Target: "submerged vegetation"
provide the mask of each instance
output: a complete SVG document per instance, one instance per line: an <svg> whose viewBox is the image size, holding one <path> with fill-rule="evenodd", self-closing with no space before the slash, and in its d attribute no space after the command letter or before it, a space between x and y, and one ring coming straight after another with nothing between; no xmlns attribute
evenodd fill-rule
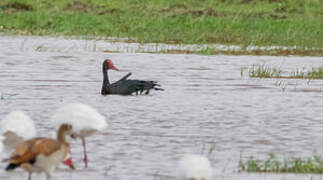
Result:
<svg viewBox="0 0 323 180"><path fill-rule="evenodd" d="M222 53L237 54L267 54L282 55L286 54L305 55L323 55L323 14L322 8L323 0L172 0L143 0L139 1L127 0L122 1L112 0L57 0L53 1L41 0L1 0L0 5L0 32L5 33L29 35L69 35L115 37L126 38L131 42L135 41L145 43L149 42L162 43L197 44L235 44L243 47L252 46L283 46L294 47L293 50L247 50L222 52L213 49L191 53L214 54Z"/></svg>
<svg viewBox="0 0 323 180"><path fill-rule="evenodd" d="M283 71L281 67L273 67L268 65L262 64L264 65L252 65L252 67L248 68L241 68L241 76L243 76L245 70L247 69L249 74L249 77L254 78L278 78L297 79L323 79L323 67L314 68L316 67L314 67L308 70L304 69L306 68L300 69L296 69L295 71L289 72Z"/></svg>
<svg viewBox="0 0 323 180"><path fill-rule="evenodd" d="M268 159L263 161L255 159L254 157L251 157L246 161L245 162L240 159L239 164L239 171L253 172L254 173L261 172L282 173L317 173L322 174L323 172L323 160L321 157L317 156L306 158L289 158L281 160L277 159L275 155L273 154L269 154L269 158Z"/></svg>

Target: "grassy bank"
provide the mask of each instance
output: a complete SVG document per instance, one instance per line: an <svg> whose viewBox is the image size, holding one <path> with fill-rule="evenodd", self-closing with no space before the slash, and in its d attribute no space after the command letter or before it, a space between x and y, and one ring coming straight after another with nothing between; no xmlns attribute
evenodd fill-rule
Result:
<svg viewBox="0 0 323 180"><path fill-rule="evenodd" d="M282 160L278 159L274 154L269 154L269 155L268 159L261 161L263 160L258 160L252 157L251 157L246 161L239 160L239 170L242 171L250 172L255 173L262 173L266 172L271 173L312 173L323 174L323 161L322 157L316 156L311 157L307 158L293 158L295 157L286 158Z"/></svg>
<svg viewBox="0 0 323 180"><path fill-rule="evenodd" d="M75 35L98 36L109 36L127 38L140 42L199 44L211 43L240 45L244 47L251 45L260 46L296 46L303 51L306 47L317 54L323 55L322 50L315 50L315 48L323 48L323 0L172 0L108 0L57 0L53 1L43 0L1 0L0 5L0 32L16 34L49 35Z"/></svg>
<svg viewBox="0 0 323 180"><path fill-rule="evenodd" d="M295 69L295 70L290 72L284 71L281 67L277 67L266 65L261 65L257 64L259 65L252 65L252 67L248 68L241 68L241 75L243 76L245 70L247 70L250 78L266 78L287 79L323 79L323 67L318 67L316 68L314 67L310 69L304 69L306 68L299 69Z"/></svg>

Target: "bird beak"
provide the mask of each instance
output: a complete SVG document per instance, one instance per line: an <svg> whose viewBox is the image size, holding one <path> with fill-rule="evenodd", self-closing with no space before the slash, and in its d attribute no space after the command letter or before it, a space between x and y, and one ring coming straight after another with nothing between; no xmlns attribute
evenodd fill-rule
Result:
<svg viewBox="0 0 323 180"><path fill-rule="evenodd" d="M68 166L72 169L74 170L75 168L73 162L72 163L72 159L70 156L68 159L64 161L64 164Z"/></svg>
<svg viewBox="0 0 323 180"><path fill-rule="evenodd" d="M119 71L118 67L117 69L112 63L110 66L110 69L114 70Z"/></svg>

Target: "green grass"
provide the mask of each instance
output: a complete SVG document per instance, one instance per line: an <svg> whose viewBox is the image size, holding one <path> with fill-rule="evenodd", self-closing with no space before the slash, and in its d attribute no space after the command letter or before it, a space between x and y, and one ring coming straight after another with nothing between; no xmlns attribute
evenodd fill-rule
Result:
<svg viewBox="0 0 323 180"><path fill-rule="evenodd" d="M273 173L315 173L322 174L323 172L323 160L320 156L315 156L307 158L289 158L281 160L277 159L275 155L270 153L268 159L263 161L255 159L254 157L251 157L246 161L245 162L241 160L239 162L239 171L244 171L252 173L264 172Z"/></svg>
<svg viewBox="0 0 323 180"><path fill-rule="evenodd" d="M285 77L282 74L283 72L280 67L273 67L266 65L252 65L251 69L250 67L249 70L249 77L254 78L280 78Z"/></svg>
<svg viewBox="0 0 323 180"><path fill-rule="evenodd" d="M241 76L243 76L244 72L248 69L249 77L254 78L278 78L297 79L323 79L323 67L314 68L306 70L305 68L301 69L295 69L297 70L291 72L283 71L281 67L277 67L269 66L264 64L262 65L253 65L249 68L241 68Z"/></svg>
<svg viewBox="0 0 323 180"><path fill-rule="evenodd" d="M241 45L245 47L250 45L263 46L296 46L302 50L306 49L312 51L319 55L323 55L323 0L171 0L108 0L57 0L53 1L43 0L1 0L0 5L0 32L7 34L58 35L96 36L128 38L140 42L199 44L212 43ZM210 50L206 53L215 54L219 52ZM260 53L251 51L251 55ZM321 49L318 54L316 48Z"/></svg>

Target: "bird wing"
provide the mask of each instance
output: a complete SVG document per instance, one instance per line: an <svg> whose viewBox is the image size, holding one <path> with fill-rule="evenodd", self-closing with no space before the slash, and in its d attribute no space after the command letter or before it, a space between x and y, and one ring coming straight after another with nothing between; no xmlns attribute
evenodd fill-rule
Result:
<svg viewBox="0 0 323 180"><path fill-rule="evenodd" d="M155 81L137 80L129 79L127 78L133 74L130 71L128 74L123 77L119 80L113 83L108 85L105 90L110 93L106 93L109 94L113 94L130 95L133 93L139 94L138 93L139 91L140 95L143 91L146 91L146 94L149 94L149 92L151 89L158 90L163 90L162 88L158 88L156 87L161 86ZM103 94L105 93L100 92Z"/></svg>
<svg viewBox="0 0 323 180"><path fill-rule="evenodd" d="M32 153L38 155L38 154L42 154L46 156L48 156L61 148L61 143L58 141L54 139L52 139L46 138L36 143L32 149Z"/></svg>
<svg viewBox="0 0 323 180"><path fill-rule="evenodd" d="M16 134L17 133L10 131L8 131L3 134L4 138L3 142L6 146L11 148L13 149L17 147L18 145L24 141L24 139Z"/></svg>
<svg viewBox="0 0 323 180"><path fill-rule="evenodd" d="M12 152L10 159L10 161L11 163L18 164L26 162L36 157L31 153L31 151L35 143L42 140L44 138L34 138L23 142L18 145L14 152Z"/></svg>
<svg viewBox="0 0 323 180"><path fill-rule="evenodd" d="M160 88L155 87L157 86L161 86L154 81L137 80L127 79L126 80L120 81L118 81L114 83L109 85L108 87L111 94L117 94L130 95L133 93L137 93L135 94L142 93L143 91L147 91L146 94L148 94L151 89L160 90L164 90Z"/></svg>
<svg viewBox="0 0 323 180"><path fill-rule="evenodd" d="M119 80L114 83L120 83L118 82L124 81L130 76L133 74L130 72L127 74Z"/></svg>
<svg viewBox="0 0 323 180"><path fill-rule="evenodd" d="M46 156L47 156L58 150L61 146L61 143L53 139L43 138L35 138L22 142L11 155L10 162L14 164L18 164L25 163L31 161L37 157L35 156L42 154Z"/></svg>

